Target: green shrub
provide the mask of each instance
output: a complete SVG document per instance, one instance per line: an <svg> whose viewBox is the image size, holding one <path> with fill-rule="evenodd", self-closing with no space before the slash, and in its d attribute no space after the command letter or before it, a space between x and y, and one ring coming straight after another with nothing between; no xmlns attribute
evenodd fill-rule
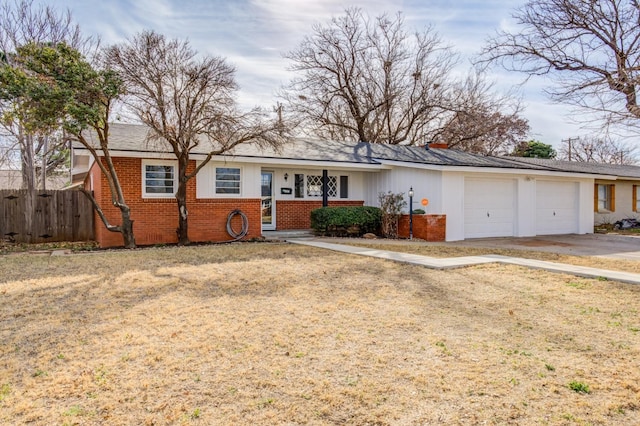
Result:
<svg viewBox="0 0 640 426"><path fill-rule="evenodd" d="M311 213L311 226L317 234L335 236L360 236L366 233L377 233L380 227L381 221L381 212L378 207L361 206L359 207L325 207L313 210Z"/></svg>
<svg viewBox="0 0 640 426"><path fill-rule="evenodd" d="M421 209L414 209L412 213L415 214L417 214L422 215L426 213L425 210Z"/></svg>

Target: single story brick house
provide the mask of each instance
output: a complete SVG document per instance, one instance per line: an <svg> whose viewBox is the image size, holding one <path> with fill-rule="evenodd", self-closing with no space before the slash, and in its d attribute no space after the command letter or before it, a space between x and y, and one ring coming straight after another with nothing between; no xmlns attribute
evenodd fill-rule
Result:
<svg viewBox="0 0 640 426"><path fill-rule="evenodd" d="M411 187L414 191L414 208L422 207L421 200L427 199L426 214L447 217L440 223L447 242L479 237L522 236L594 232L594 185L598 182L615 182L618 176L598 170L581 170L504 158L480 156L450 149L400 146L303 139L296 139L278 149L263 149L251 144L240 145L231 152L213 158L188 185L189 233L191 241L231 241L226 228L229 213L238 208L248 217L248 232L245 238L260 237L263 231L308 229L310 225L310 210L323 206L378 206L378 193L390 191L407 194ZM177 242L177 205L173 195L177 187L177 162L166 144L147 141L147 127L127 124L112 124L110 134L111 153L131 211L137 243L142 245ZM119 211L112 207L106 181L87 150L76 144L72 151L72 180L92 190L114 224L119 221ZM101 222L96 220L96 239L102 247L122 245L120 234L107 232ZM205 151L192 153L192 168L205 157Z"/></svg>

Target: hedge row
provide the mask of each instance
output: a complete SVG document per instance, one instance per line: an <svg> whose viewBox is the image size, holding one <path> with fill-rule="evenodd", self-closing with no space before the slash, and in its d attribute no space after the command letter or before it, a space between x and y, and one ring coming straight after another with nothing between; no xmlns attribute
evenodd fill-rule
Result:
<svg viewBox="0 0 640 426"><path fill-rule="evenodd" d="M325 207L313 210L311 213L311 226L317 234L333 236L360 236L366 233L378 233L381 223L382 213L380 209L376 207L364 206L358 207Z"/></svg>

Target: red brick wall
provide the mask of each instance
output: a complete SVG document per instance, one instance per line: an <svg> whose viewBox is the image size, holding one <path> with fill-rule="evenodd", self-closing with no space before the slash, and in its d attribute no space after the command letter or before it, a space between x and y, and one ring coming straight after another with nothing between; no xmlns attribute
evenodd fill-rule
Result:
<svg viewBox="0 0 640 426"><path fill-rule="evenodd" d="M276 222L277 230L311 229L311 225L310 214L312 210L322 207L322 200L316 200L310 201L308 200L276 200ZM365 201L339 200L329 200L329 207L348 206L362 206Z"/></svg>
<svg viewBox="0 0 640 426"><path fill-rule="evenodd" d="M177 242L178 212L175 198L157 199L142 198L142 170L141 159L129 158L115 158L114 162L126 201L131 210L131 217L134 221L134 232L137 245L145 245ZM187 198L189 237L192 242L217 241L228 241L232 239L226 232L226 223L228 215L232 210L239 209L248 217L249 231L245 239L261 236L261 199L196 199L196 178L190 180L187 186ZM110 222L120 224L120 211L111 204L111 196L106 178L101 175L98 168L94 166L94 193ZM123 246L121 234L107 231L96 214L96 239L101 247ZM236 216L232 224L236 231L240 231L240 217ZM190 171L194 169L196 163L192 161L189 166Z"/></svg>
<svg viewBox="0 0 640 426"><path fill-rule="evenodd" d="M440 241L445 241L446 237L446 215L419 215L413 214L413 236L422 240L435 242ZM409 229L410 219L408 214L401 216L398 225L398 231L399 237L405 238L409 238Z"/></svg>

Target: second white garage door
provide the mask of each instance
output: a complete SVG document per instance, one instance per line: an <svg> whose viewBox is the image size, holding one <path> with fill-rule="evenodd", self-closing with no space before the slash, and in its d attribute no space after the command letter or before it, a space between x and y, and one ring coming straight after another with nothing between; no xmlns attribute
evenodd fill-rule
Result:
<svg viewBox="0 0 640 426"><path fill-rule="evenodd" d="M544 181L538 180L536 183L536 235L543 235L578 233L579 220L578 215L578 185L574 182L552 181Z"/></svg>
<svg viewBox="0 0 640 426"><path fill-rule="evenodd" d="M466 178L464 193L464 232L465 238L514 236L515 214L515 179L484 179Z"/></svg>

